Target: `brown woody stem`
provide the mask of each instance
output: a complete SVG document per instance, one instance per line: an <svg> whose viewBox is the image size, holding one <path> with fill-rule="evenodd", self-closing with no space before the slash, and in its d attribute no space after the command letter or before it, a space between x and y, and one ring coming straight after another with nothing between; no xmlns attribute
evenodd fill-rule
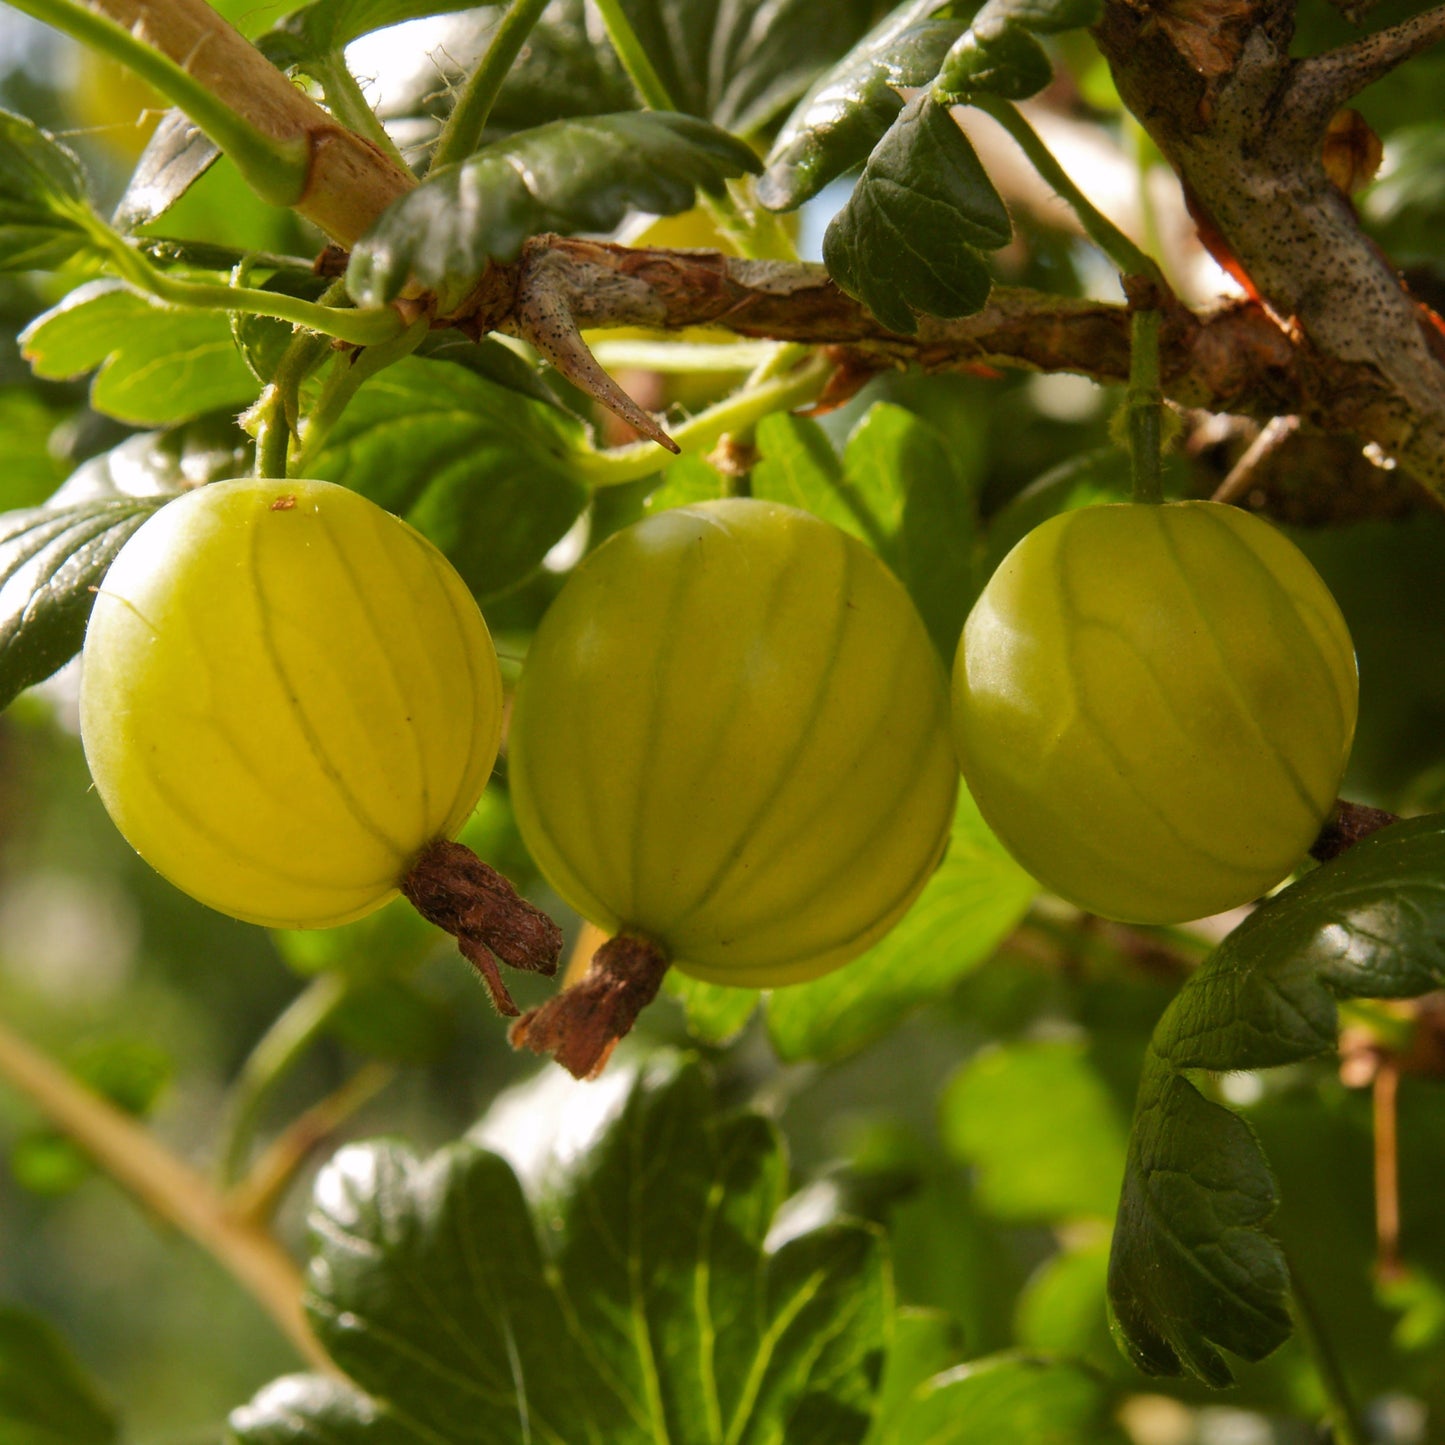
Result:
<svg viewBox="0 0 1445 1445"><path fill-rule="evenodd" d="M497 960L519 970L552 976L562 953L563 934L549 916L520 897L509 881L460 843L439 839L424 848L401 885L402 892L424 918L455 937L461 954L477 969L499 1014L515 1017L520 1012L501 978Z"/></svg>
<svg viewBox="0 0 1445 1445"><path fill-rule="evenodd" d="M595 1078L605 1066L618 1041L629 1031L641 1011L655 998L670 962L659 946L647 939L624 933L603 944L594 955L587 974L540 1007L529 1011L513 1024L508 1035L513 1047L552 1056L578 1079Z"/></svg>

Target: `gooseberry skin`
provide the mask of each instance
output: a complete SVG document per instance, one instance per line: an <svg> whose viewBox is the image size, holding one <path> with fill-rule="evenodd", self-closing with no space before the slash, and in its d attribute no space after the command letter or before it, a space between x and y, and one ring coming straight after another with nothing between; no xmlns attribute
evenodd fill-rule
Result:
<svg viewBox="0 0 1445 1445"><path fill-rule="evenodd" d="M1233 507L1193 501L1160 505L1118 504L1076 510L1052 518L1021 540L1001 563L970 614L957 652L952 687L955 741L965 779L986 820L1021 864L1050 889L1091 912L1130 923L1181 923L1249 902L1271 889L1300 862L1332 808L1354 736L1358 686L1352 642L1337 604L1302 552L1267 522Z"/></svg>
<svg viewBox="0 0 1445 1445"><path fill-rule="evenodd" d="M121 833L150 865L191 896L238 919L275 927L325 927L356 919L391 899L421 848L458 830L482 793L500 745L502 688L495 650L476 603L446 558L414 529L349 489L319 481L246 479L208 484L163 507L130 538L103 580L84 643L80 708L83 745L98 792Z"/></svg>
<svg viewBox="0 0 1445 1445"><path fill-rule="evenodd" d="M518 826L538 866L572 907L609 932L637 933L652 941L684 973L720 984L769 987L815 978L861 953L901 917L936 866L948 838L958 784L948 731L946 676L919 617L901 584L863 544L805 512L757 500L733 499L670 510L617 533L583 561L545 616L527 657L514 704L508 766Z"/></svg>

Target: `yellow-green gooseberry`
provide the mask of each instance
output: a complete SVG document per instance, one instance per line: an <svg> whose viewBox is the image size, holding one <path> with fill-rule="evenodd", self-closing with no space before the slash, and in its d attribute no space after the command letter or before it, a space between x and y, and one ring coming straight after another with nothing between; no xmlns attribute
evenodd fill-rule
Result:
<svg viewBox="0 0 1445 1445"><path fill-rule="evenodd" d="M129 539L105 577L86 630L81 690L81 734L93 779L109 814L138 854L179 888L224 913L272 927L323 927L358 918L391 899L422 849L458 831L486 785L501 740L502 690L496 653L474 598L445 557L414 529L349 489L319 481L247 479L208 484L166 505Z"/></svg>
<svg viewBox="0 0 1445 1445"><path fill-rule="evenodd" d="M1348 628L1328 589L1298 548L1270 524L1237 508L1206 502L1108 505L1061 513L1025 536L1001 563L967 619L953 674L953 731L964 776L985 818L1018 860L1046 886L1085 909L1110 918L1141 923L1181 922L1250 902L1276 885L1299 864L1331 811L1353 739L1358 678Z"/></svg>
<svg viewBox="0 0 1445 1445"><path fill-rule="evenodd" d="M865 545L806 512L758 500L734 498L666 511L614 535L582 562L540 624L518 684L510 736L509 777L519 828L537 864L565 900L608 933L642 941L655 962L715 983L769 987L810 980L862 953L903 915L939 861L949 833L958 780L948 733L946 678L921 620L901 584ZM573 1072L591 1072L605 1056L610 1036L591 1049L555 1051ZM523 1041L549 1052L555 1045L524 1020Z"/></svg>

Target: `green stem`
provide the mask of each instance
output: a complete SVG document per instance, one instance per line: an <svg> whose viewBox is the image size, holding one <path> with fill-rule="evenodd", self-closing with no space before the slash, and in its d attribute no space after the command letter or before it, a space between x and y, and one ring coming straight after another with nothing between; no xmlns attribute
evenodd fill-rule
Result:
<svg viewBox="0 0 1445 1445"><path fill-rule="evenodd" d="M229 107L175 61L109 17L76 0L12 0L17 8L125 65L179 107L231 158L247 182L264 200L290 207L304 195L311 164L310 148L302 139L287 143L262 132Z"/></svg>
<svg viewBox="0 0 1445 1445"><path fill-rule="evenodd" d="M177 278L157 268L139 251L93 216L90 230L98 246L104 250L122 278L143 292L175 306L220 310L275 317L359 346L372 346L394 339L406 328L399 314L390 308L359 310L326 306L278 292Z"/></svg>
<svg viewBox="0 0 1445 1445"><path fill-rule="evenodd" d="M647 107L659 111L673 111L678 108L627 17L619 0L594 0L609 39L625 70Z"/></svg>
<svg viewBox="0 0 1445 1445"><path fill-rule="evenodd" d="M461 161L476 151L494 103L508 72L549 0L512 0L482 59L470 76L441 132L429 166L429 171Z"/></svg>
<svg viewBox="0 0 1445 1445"><path fill-rule="evenodd" d="M1161 478L1162 395L1160 381L1159 335L1161 316L1156 309L1139 309L1132 314L1130 376L1127 394L1128 435L1131 460L1132 499L1137 503L1157 504L1163 501Z"/></svg>
<svg viewBox="0 0 1445 1445"><path fill-rule="evenodd" d="M1368 1436L1361 1421L1346 1380L1312 1303L1302 1288L1297 1274L1291 1265L1291 1286L1293 1310L1301 1342L1313 1365L1318 1382L1325 1397L1327 1414L1336 1445L1368 1445Z"/></svg>
<svg viewBox="0 0 1445 1445"><path fill-rule="evenodd" d="M316 402L306 419L302 447L292 464L293 475L306 476L329 435L356 392L365 381L414 351L429 332L430 319L423 315L401 334L382 344L365 348L350 357L340 357L326 378Z"/></svg>
<svg viewBox="0 0 1445 1445"><path fill-rule="evenodd" d="M672 435L684 453L697 453L711 448L725 434L742 432L773 411L789 409L814 399L820 392L832 370L832 364L821 357L794 372L752 388L744 388L672 429ZM585 482L595 488L624 484L653 475L659 470L658 448L649 441L608 450L574 454L572 461Z"/></svg>
<svg viewBox="0 0 1445 1445"><path fill-rule="evenodd" d="M259 478L285 478L292 431L285 412L284 398L274 382L267 387L249 414L255 427L256 445L254 475Z"/></svg>
<svg viewBox="0 0 1445 1445"><path fill-rule="evenodd" d="M262 1108L276 1088L311 1047L344 1002L350 986L347 980L338 973L325 973L316 977L272 1023L250 1054L232 1089L228 1124L220 1158L221 1177L227 1188L234 1185L244 1170Z"/></svg>
<svg viewBox="0 0 1445 1445"><path fill-rule="evenodd" d="M979 94L970 97L969 103L989 114L1007 130L1039 174L1073 210L1090 239L1112 259L1122 274L1147 277L1161 287L1167 286L1159 265L1091 204L1070 178L1014 104L997 97Z"/></svg>
<svg viewBox="0 0 1445 1445"><path fill-rule="evenodd" d="M406 161L365 97L359 84L347 65L342 52L330 52L324 58L308 62L306 67L322 88L327 108L331 115L352 131L364 137L389 157L402 171L410 171Z"/></svg>
<svg viewBox="0 0 1445 1445"><path fill-rule="evenodd" d="M218 1260L264 1308L311 1367L335 1374L335 1368L313 1335L302 1308L302 1281L299 1271L271 1234L236 1218L208 1182L157 1141L147 1129L82 1084L0 1022L0 1077L31 1101L51 1124L62 1130L116 1182L154 1214L186 1234Z"/></svg>

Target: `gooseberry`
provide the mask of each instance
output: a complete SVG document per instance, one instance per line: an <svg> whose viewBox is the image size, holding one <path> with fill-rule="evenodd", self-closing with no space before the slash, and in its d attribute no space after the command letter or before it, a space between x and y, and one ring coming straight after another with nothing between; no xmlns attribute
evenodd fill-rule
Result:
<svg viewBox="0 0 1445 1445"><path fill-rule="evenodd" d="M248 479L206 484L162 508L129 539L105 577L89 622L84 646L80 709L84 749L99 795L123 835L149 864L192 897L242 920L281 928L324 927L359 918L392 898L424 848L455 833L472 810L491 772L501 738L502 692L497 656L475 600L445 557L414 529L351 490L321 481Z"/></svg>
<svg viewBox="0 0 1445 1445"><path fill-rule="evenodd" d="M1094 506L1057 515L1026 535L1000 564L967 619L953 674L953 731L964 776L986 820L1022 865L1062 897L1108 918L1145 923L1182 922L1250 902L1295 869L1331 812L1353 738L1358 680L1351 639L1337 604L1303 554L1269 523L1236 508L1207 502Z"/></svg>
<svg viewBox="0 0 1445 1445"><path fill-rule="evenodd" d="M548 612L529 651L515 699L509 755L510 786L522 837L545 876L573 908L617 938L597 956L590 979L514 1029L514 1040L556 1055L575 1073L592 1073L653 992L669 962L697 979L768 988L814 978L860 954L902 916L938 862L948 836L958 781L948 734L946 681L925 628L901 584L865 545L808 513L759 500L733 499L669 510L616 534L582 562ZM620 992L631 999L624 1008L598 1002Z"/></svg>

